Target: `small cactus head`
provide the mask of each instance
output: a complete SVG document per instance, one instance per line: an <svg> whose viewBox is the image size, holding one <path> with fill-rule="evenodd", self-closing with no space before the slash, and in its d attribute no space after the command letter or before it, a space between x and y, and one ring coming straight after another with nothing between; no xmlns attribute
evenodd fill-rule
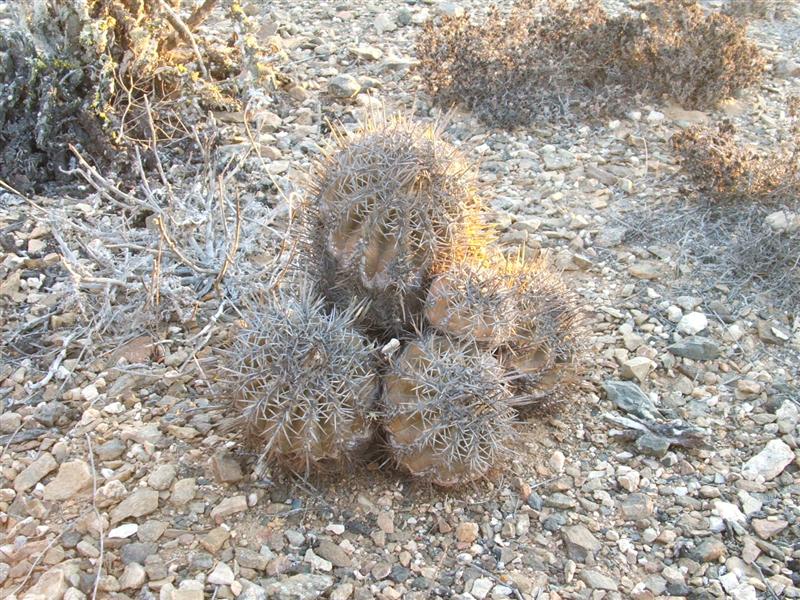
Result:
<svg viewBox="0 0 800 600"><path fill-rule="evenodd" d="M574 296L543 260L526 260L521 256L507 258L494 251L471 254L462 260L453 262L433 279L426 302L425 315L429 324L444 334L463 339L474 339L482 349L492 352L506 370L517 394L516 405L530 404L540 408L556 406L574 376L581 338L580 317Z"/></svg>
<svg viewBox="0 0 800 600"><path fill-rule="evenodd" d="M227 372L235 402L242 411L238 421L249 443L261 452L259 467L262 471L266 463L280 463L293 469L306 471L322 462L337 461L351 456L368 442L372 434L372 411L379 392L379 378L374 369L374 348L353 326L357 309L325 311L323 301L306 292L294 298L284 292L246 315L246 324L227 353Z"/></svg>
<svg viewBox="0 0 800 600"><path fill-rule="evenodd" d="M514 435L513 426L514 411L509 402L511 395L504 381L502 368L491 355L480 351L474 343L461 342L430 333L408 344L394 362L386 376L381 412L389 448L396 462L414 475L424 477L441 486L450 486L480 479L511 453L509 444Z"/></svg>
<svg viewBox="0 0 800 600"><path fill-rule="evenodd" d="M478 228L480 205L475 193L471 172L454 148L440 139L437 127L416 125L404 119L397 118L369 124L351 136L338 138L333 148L315 168L312 179L310 206L306 209L311 216L307 236L316 240L315 257L323 294L336 304L367 300L371 303L364 314L366 326L376 331L394 334L410 329L421 311L432 267L440 254L464 237L465 231Z"/></svg>

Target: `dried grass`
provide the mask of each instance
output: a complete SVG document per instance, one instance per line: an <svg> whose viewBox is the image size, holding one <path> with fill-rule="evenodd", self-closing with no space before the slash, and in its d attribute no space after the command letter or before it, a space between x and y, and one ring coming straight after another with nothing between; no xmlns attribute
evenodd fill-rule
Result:
<svg viewBox="0 0 800 600"><path fill-rule="evenodd" d="M756 46L748 41L744 25L721 13L707 13L696 3L655 0L640 7L641 13L609 17L598 0L577 3L566 0L525 0L516 4L507 16L494 7L484 22L474 23L467 16L444 19L441 24L428 24L418 39L417 48L423 80L437 103L447 106L462 103L489 124L509 128L539 120L550 120L568 116L574 108L591 114L615 106L639 94L658 99L665 94L690 109L709 106L758 81L764 70L764 59Z"/></svg>

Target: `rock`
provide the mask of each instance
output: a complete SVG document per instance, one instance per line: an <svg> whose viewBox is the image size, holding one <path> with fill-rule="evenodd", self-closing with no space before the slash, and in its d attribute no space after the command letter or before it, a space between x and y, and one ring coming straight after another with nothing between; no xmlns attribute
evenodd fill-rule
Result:
<svg viewBox="0 0 800 600"><path fill-rule="evenodd" d="M781 519L774 520L766 519L753 519L751 525L758 536L763 539L766 540L778 534L788 526L788 521Z"/></svg>
<svg viewBox="0 0 800 600"><path fill-rule="evenodd" d="M463 523L459 523L456 528L456 537L459 542L466 544L471 544L478 538L479 532L478 524L473 522L465 522Z"/></svg>
<svg viewBox="0 0 800 600"><path fill-rule="evenodd" d="M579 562L585 562L589 556L593 557L599 551L602 545L598 539L582 524L566 527L562 531L562 539L564 543L568 557Z"/></svg>
<svg viewBox="0 0 800 600"><path fill-rule="evenodd" d="M122 440L115 438L95 448L95 452L101 461L106 461L118 459L123 455L126 450L126 445Z"/></svg>
<svg viewBox="0 0 800 600"><path fill-rule="evenodd" d="M625 379L636 379L643 383L649 374L656 366L652 360L643 356L638 356L625 361L620 368L620 375Z"/></svg>
<svg viewBox="0 0 800 600"><path fill-rule="evenodd" d="M330 93L337 98L351 98L356 96L361 90L361 86L357 80L351 75L339 75L330 79L328 86Z"/></svg>
<svg viewBox="0 0 800 600"><path fill-rule="evenodd" d="M284 580L276 581L274 580L263 585L265 591L268 598L276 600L313 600L319 598L333 587L334 581L332 577L326 575L310 574L298 574Z"/></svg>
<svg viewBox="0 0 800 600"><path fill-rule="evenodd" d="M393 17L386 13L379 13L374 20L374 25L376 32L380 35L386 32L395 31L398 27Z"/></svg>
<svg viewBox="0 0 800 600"><path fill-rule="evenodd" d="M677 325L677 331L682 334L692 336L704 330L708 327L708 320L704 313L694 311L686 314L681 318Z"/></svg>
<svg viewBox="0 0 800 600"><path fill-rule="evenodd" d="M330 594L330 600L349 600L353 594L354 590L354 584L347 582L339 584L335 589L333 589Z"/></svg>
<svg viewBox="0 0 800 600"><path fill-rule="evenodd" d="M565 457L563 453L559 450L554 450L547 462L549 467L553 473L560 474L564 469L565 461Z"/></svg>
<svg viewBox="0 0 800 600"><path fill-rule="evenodd" d="M383 51L378 48L371 46L359 46L349 50L358 58L364 60L379 60L383 55Z"/></svg>
<svg viewBox="0 0 800 600"><path fill-rule="evenodd" d="M50 569L40 576L33 586L22 596L22 600L60 600L65 593L68 587L67 575L60 565Z"/></svg>
<svg viewBox="0 0 800 600"><path fill-rule="evenodd" d="M638 279L651 280L655 280L661 277L662 273L662 268L659 263L651 261L639 261L629 266L628 269L630 275Z"/></svg>
<svg viewBox="0 0 800 600"><path fill-rule="evenodd" d="M158 546L154 543L133 542L125 545L121 551L121 557L123 564L137 563L143 566L146 562L148 557L157 554L158 550Z"/></svg>
<svg viewBox="0 0 800 600"><path fill-rule="evenodd" d="M621 488L629 492L632 492L638 489L641 477L640 472L632 470L621 474L617 477L617 481Z"/></svg>
<svg viewBox="0 0 800 600"><path fill-rule="evenodd" d="M176 469L174 465L170 464L164 464L156 468L149 476L147 482L149 487L155 490L162 491L168 489L171 485L176 475Z"/></svg>
<svg viewBox="0 0 800 600"><path fill-rule="evenodd" d="M438 14L447 17L462 17L465 13L465 9L461 6L453 2L440 2L437 6L437 10Z"/></svg>
<svg viewBox="0 0 800 600"><path fill-rule="evenodd" d="M582 570L578 577L591 589L611 591L617 591L618 587L614 580L596 571L590 570Z"/></svg>
<svg viewBox="0 0 800 600"><path fill-rule="evenodd" d="M727 549L724 543L718 539L714 538L708 538L698 545L694 552L696 559L701 562L717 562L719 558L727 554Z"/></svg>
<svg viewBox="0 0 800 600"><path fill-rule="evenodd" d="M484 600L489 594L494 586L494 582L492 579L484 577L479 577L474 580L470 594L478 600Z"/></svg>
<svg viewBox="0 0 800 600"><path fill-rule="evenodd" d="M602 248L610 248L622 244L629 229L622 227L606 227L598 234L594 241L596 245Z"/></svg>
<svg viewBox="0 0 800 600"><path fill-rule="evenodd" d="M138 532L139 525L135 523L127 523L108 531L108 539L126 539L134 535Z"/></svg>
<svg viewBox="0 0 800 600"><path fill-rule="evenodd" d="M635 443L636 448L643 454L659 458L663 458L669 450L670 444L669 440L656 434L648 432L639 436Z"/></svg>
<svg viewBox="0 0 800 600"><path fill-rule="evenodd" d="M752 480L759 476L763 477L767 481L771 480L780 475L783 471L795 458L794 452L786 443L779 439L774 439L767 443L763 450L748 460L744 465L742 469L742 473L745 478Z"/></svg>
<svg viewBox="0 0 800 600"><path fill-rule="evenodd" d="M630 381L610 380L606 380L602 385L610 401L623 410L641 418L650 420L655 419L659 416L658 411L653 402L641 389L636 383Z"/></svg>
<svg viewBox="0 0 800 600"><path fill-rule="evenodd" d="M246 497L242 495L223 499L211 512L211 516L217 524L221 523L229 516L246 511L248 507Z"/></svg>
<svg viewBox="0 0 800 600"><path fill-rule="evenodd" d="M328 540L321 540L316 550L317 554L325 559L337 567L342 568L351 568L353 565L352 560L340 546Z"/></svg>
<svg viewBox="0 0 800 600"><path fill-rule="evenodd" d="M22 419L18 413L13 412L6 412L0 415L0 433L7 434L12 434L21 427Z"/></svg>
<svg viewBox="0 0 800 600"><path fill-rule="evenodd" d="M153 512L158 509L159 496L157 491L149 488L141 487L136 490L127 498L113 509L110 514L112 525L130 517L139 517L144 516Z"/></svg>
<svg viewBox="0 0 800 600"><path fill-rule="evenodd" d="M14 480L13 486L17 493L24 492L33 487L43 478L58 467L56 460L50 453L44 451L40 456L17 475Z"/></svg>
<svg viewBox="0 0 800 600"><path fill-rule="evenodd" d="M119 579L120 590L132 589L137 590L144 585L146 578L146 573L143 566L135 562L131 562L126 565L124 570Z"/></svg>
<svg viewBox="0 0 800 600"><path fill-rule="evenodd" d="M720 356L720 349L717 343L707 338L696 336L692 336L668 346L667 350L671 353L677 356L697 361L714 360Z"/></svg>
<svg viewBox="0 0 800 600"><path fill-rule="evenodd" d="M234 574L231 568L225 562L218 562L214 569L208 576L207 582L216 585L226 585L230 586L235 580Z"/></svg>
<svg viewBox="0 0 800 600"><path fill-rule="evenodd" d="M549 171L564 170L574 167L577 161L575 157L571 152L548 144L544 146L540 150L545 169Z"/></svg>
<svg viewBox="0 0 800 600"><path fill-rule="evenodd" d="M320 571L329 572L334 568L331 562L319 556L310 548L306 550L304 557L304 561L312 566L313 569Z"/></svg>
<svg viewBox="0 0 800 600"><path fill-rule="evenodd" d="M388 534L392 534L395 530L393 521L393 517L390 512L382 511L378 516L376 522L378 526L384 533Z"/></svg>
<svg viewBox="0 0 800 600"><path fill-rule="evenodd" d="M196 478L187 478L177 481L173 487L169 502L177 506L183 506L185 505L194 499L196 492Z"/></svg>
<svg viewBox="0 0 800 600"><path fill-rule="evenodd" d="M646 121L651 124L658 124L662 123L665 119L664 113L655 110L651 110L646 117Z"/></svg>
<svg viewBox="0 0 800 600"><path fill-rule="evenodd" d="M654 512L654 503L650 497L641 493L634 493L629 495L622 501L621 510L624 517L628 520L637 520L649 517Z"/></svg>
<svg viewBox="0 0 800 600"><path fill-rule="evenodd" d="M774 73L777 77L786 78L791 78L800 77L800 63L790 59L784 59L776 62L774 66Z"/></svg>
<svg viewBox="0 0 800 600"><path fill-rule="evenodd" d="M217 482L229 484L238 482L244 477L239 462L230 453L224 452L218 452L212 457L211 462L212 472Z"/></svg>
<svg viewBox="0 0 800 600"><path fill-rule="evenodd" d="M742 525L746 523L746 517L735 504L719 500L714 502L714 512L723 519L732 523L738 523Z"/></svg>
<svg viewBox="0 0 800 600"><path fill-rule="evenodd" d="M236 562L242 567L261 571L265 570L269 561L269 557L245 547L236 547L235 552Z"/></svg>
<svg viewBox="0 0 800 600"><path fill-rule="evenodd" d="M92 482L92 473L88 464L82 460L75 460L66 463L62 463L55 478L45 486L44 493L44 498L48 501L57 501L66 500L74 497L91 486Z"/></svg>

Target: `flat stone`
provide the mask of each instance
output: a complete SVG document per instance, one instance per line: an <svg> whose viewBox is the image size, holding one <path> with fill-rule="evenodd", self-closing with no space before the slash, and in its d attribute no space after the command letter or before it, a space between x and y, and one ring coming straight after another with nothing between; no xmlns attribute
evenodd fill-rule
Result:
<svg viewBox="0 0 800 600"><path fill-rule="evenodd" d="M593 556L601 549L602 545L600 541L582 524L570 526L562 529L562 539L565 545L566 551L569 558L579 562L585 562L590 555Z"/></svg>
<svg viewBox="0 0 800 600"><path fill-rule="evenodd" d="M14 480L13 486L16 492L21 493L35 486L43 478L59 466L52 454L44 451L40 456L17 475Z"/></svg>
<svg viewBox="0 0 800 600"><path fill-rule="evenodd" d="M126 539L134 535L138 532L139 525L135 523L127 523L115 528L110 530L108 533L108 538L113 539Z"/></svg>
<svg viewBox="0 0 800 600"><path fill-rule="evenodd" d="M333 587L334 580L331 576L315 574L298 574L286 579L280 580L272 580L264 583L263 587L268 598L276 600L313 600L321 597Z"/></svg>
<svg viewBox="0 0 800 600"><path fill-rule="evenodd" d="M727 554L727 549L724 543L718 539L714 538L708 538L699 544L695 549L694 554L697 560L701 562L716 562L723 556Z"/></svg>
<svg viewBox="0 0 800 600"><path fill-rule="evenodd" d="M74 497L91 486L92 482L92 473L88 464L80 459L68 462L62 463L55 478L45 486L44 493L45 500L50 501L60 501L69 499Z"/></svg>
<svg viewBox="0 0 800 600"><path fill-rule="evenodd" d="M637 520L646 518L652 515L654 510L654 503L650 497L641 493L629 494L621 503L621 510L624 517L628 520Z"/></svg>
<svg viewBox="0 0 800 600"><path fill-rule="evenodd" d="M602 574L596 571L590 570L582 570L578 577L591 589L611 591L617 591L618 587L615 581L609 577Z"/></svg>
<svg viewBox="0 0 800 600"><path fill-rule="evenodd" d="M212 584L217 585L226 585L230 586L235 580L234 574L231 568L224 562L218 562L213 571L208 576L207 581Z"/></svg>
<svg viewBox="0 0 800 600"><path fill-rule="evenodd" d="M244 477L239 463L234 456L226 452L219 452L214 455L211 460L211 467L214 477L218 482L228 484L236 483Z"/></svg>
<svg viewBox="0 0 800 600"><path fill-rule="evenodd" d="M639 261L629 266L628 269L630 275L638 279L649 280L654 280L659 279L662 275L662 267L660 263L649 261Z"/></svg>
<svg viewBox="0 0 800 600"><path fill-rule="evenodd" d="M306 550L304 557L304 561L312 566L313 569L320 571L329 572L334 568L331 562L319 556L310 548Z"/></svg>
<svg viewBox="0 0 800 600"><path fill-rule="evenodd" d="M131 495L113 509L110 514L112 525L130 517L139 517L144 516L153 512L158 509L159 495L157 491L149 488L141 487L135 490Z"/></svg>
<svg viewBox="0 0 800 600"><path fill-rule="evenodd" d="M635 443L637 450L644 455L651 456L658 458L663 458L669 450L670 444L670 440L649 432L638 437Z"/></svg>
<svg viewBox="0 0 800 600"><path fill-rule="evenodd" d="M470 594L478 600L484 600L489 594L494 586L494 582L492 579L484 577L479 577L474 580Z"/></svg>
<svg viewBox="0 0 800 600"><path fill-rule="evenodd" d="M121 557L123 564L137 563L143 566L149 556L157 554L158 550L158 546L154 543L131 542L122 547L121 552Z"/></svg>
<svg viewBox="0 0 800 600"><path fill-rule="evenodd" d="M95 452L100 460L103 461L115 460L122 456L126 450L126 445L122 440L115 438L95 448Z"/></svg>
<svg viewBox="0 0 800 600"><path fill-rule="evenodd" d="M460 543L471 544L478 538L479 532L478 524L473 522L465 522L463 523L459 523L456 528L456 538Z"/></svg>
<svg viewBox="0 0 800 600"><path fill-rule="evenodd" d="M196 492L196 478L184 478L176 482L173 487L172 493L169 500L170 503L176 506L184 506L194 499Z"/></svg>
<svg viewBox="0 0 800 600"><path fill-rule="evenodd" d="M22 596L22 600L48 600L53 599L57 600L62 598L68 587L67 573L59 565L47 571L38 578L33 586Z"/></svg>
<svg viewBox="0 0 800 600"><path fill-rule="evenodd" d="M574 167L577 161L574 155L569 151L549 145L546 145L541 148L541 155L545 169L549 171L560 170L564 170Z"/></svg>
<svg viewBox="0 0 800 600"><path fill-rule="evenodd" d="M449 2L446 1L438 3L436 10L442 16L454 18L461 17L466 13L464 7L454 2Z"/></svg>
<svg viewBox="0 0 800 600"><path fill-rule="evenodd" d="M788 521L781 519L776 520L764 519L753 519L751 523L752 528L759 537L766 540L780 533L788 526Z"/></svg>
<svg viewBox="0 0 800 600"><path fill-rule="evenodd" d="M683 315L677 325L677 331L682 334L692 336L704 330L708 327L708 320L704 313L695 311Z"/></svg>
<svg viewBox="0 0 800 600"><path fill-rule="evenodd" d="M146 580L146 573L144 567L137 563L133 562L126 565L122 574L119 579L120 590L132 589L137 590L143 586Z"/></svg>
<svg viewBox="0 0 800 600"><path fill-rule="evenodd" d="M643 356L637 356L626 361L621 365L620 374L624 379L635 379L643 383L647 378L649 374L656 366L652 360Z"/></svg>
<svg viewBox="0 0 800 600"><path fill-rule="evenodd" d="M171 464L165 464L157 467L149 476L147 482L149 487L155 490L162 491L168 489L174 480L176 475L176 467Z"/></svg>
<svg viewBox="0 0 800 600"><path fill-rule="evenodd" d="M211 512L211 516L217 524L221 523L229 516L246 511L248 507L247 504L246 497L242 495L223 499Z"/></svg>
<svg viewBox="0 0 800 600"><path fill-rule="evenodd" d="M217 527L212 529L204 536L200 540L200 544L211 553L217 553L229 538L230 534L228 530L222 527Z"/></svg>
<svg viewBox="0 0 800 600"><path fill-rule="evenodd" d="M627 412L644 419L656 419L659 415L658 410L651 399L646 395L636 383L630 381L610 380L606 380L602 385L607 395L608 399L618 407Z"/></svg>
<svg viewBox="0 0 800 600"><path fill-rule="evenodd" d="M674 355L685 358L697 361L714 360L720 356L720 349L717 343L707 338L696 336L692 336L675 343L667 347L667 350Z"/></svg>
<svg viewBox="0 0 800 600"><path fill-rule="evenodd" d="M338 75L329 80L328 88L330 92L333 96L340 98L351 98L356 96L361 90L361 85L352 75Z"/></svg>
<svg viewBox="0 0 800 600"><path fill-rule="evenodd" d="M773 439L767 443L765 447L759 453L748 460L743 466L742 471L745 478L752 480L759 476L763 477L767 481L771 480L780 475L787 466L795 460L795 455L791 448L784 442L780 439Z"/></svg>
<svg viewBox="0 0 800 600"><path fill-rule="evenodd" d="M353 565L352 560L344 550L338 545L329 540L321 540L316 550L317 554L327 560L335 566L341 568L351 568Z"/></svg>

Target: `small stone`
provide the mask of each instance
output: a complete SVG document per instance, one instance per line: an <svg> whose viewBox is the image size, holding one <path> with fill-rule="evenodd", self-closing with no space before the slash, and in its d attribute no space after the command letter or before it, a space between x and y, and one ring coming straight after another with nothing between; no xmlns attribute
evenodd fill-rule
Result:
<svg viewBox="0 0 800 600"><path fill-rule="evenodd" d="M597 538L583 525L580 524L563 528L562 535L568 557L579 562L585 562L590 555L593 556L599 551L602 545Z"/></svg>
<svg viewBox="0 0 800 600"><path fill-rule="evenodd" d="M549 171L564 170L571 168L577 163L575 156L569 151L550 145L545 145L540 150L545 169Z"/></svg>
<svg viewBox="0 0 800 600"><path fill-rule="evenodd" d="M466 544L471 544L478 538L479 532L478 524L473 522L465 522L457 525L456 530L456 537L459 542Z"/></svg>
<svg viewBox="0 0 800 600"><path fill-rule="evenodd" d="M629 492L632 492L638 489L641 476L638 471L629 471L618 476L617 481L621 488Z"/></svg>
<svg viewBox="0 0 800 600"><path fill-rule="evenodd" d="M339 75L334 77L329 81L328 88L332 95L339 98L351 98L356 96L361 90L361 86L357 80L351 75Z"/></svg>
<svg viewBox="0 0 800 600"><path fill-rule="evenodd" d="M306 550L304 557L304 561L312 566L313 569L320 571L329 572L334 568L331 562L319 556L310 548Z"/></svg>
<svg viewBox="0 0 800 600"><path fill-rule="evenodd" d="M627 520L637 520L649 517L654 512L654 504L651 498L645 494L635 493L630 495L622 501L621 508L622 513Z"/></svg>
<svg viewBox="0 0 800 600"><path fill-rule="evenodd" d="M582 570L578 577L590 588L593 589L611 591L617 591L618 588L616 582L612 579L596 571L590 570Z"/></svg>
<svg viewBox="0 0 800 600"><path fill-rule="evenodd" d="M565 457L563 453L559 450L555 450L551 455L548 461L548 465L553 473L560 474L564 469L565 461Z"/></svg>
<svg viewBox="0 0 800 600"><path fill-rule="evenodd" d="M707 338L696 336L692 336L667 347L668 351L677 356L697 361L714 360L720 356L720 350L719 345Z"/></svg>
<svg viewBox="0 0 800 600"><path fill-rule="evenodd" d="M624 379L636 379L641 382L644 382L649 374L656 366L652 360L643 356L637 356L626 361L621 365L620 374Z"/></svg>
<svg viewBox="0 0 800 600"><path fill-rule="evenodd" d="M21 426L22 420L21 416L15 412L6 412L0 415L0 433L7 434L12 434Z"/></svg>
<svg viewBox="0 0 800 600"><path fill-rule="evenodd" d="M316 550L317 554L325 559L337 567L342 568L351 568L353 565L352 560L340 546L328 540L321 540Z"/></svg>
<svg viewBox="0 0 800 600"><path fill-rule="evenodd" d="M773 439L767 443L763 450L748 460L743 466L742 471L744 477L751 480L759 476L763 477L767 481L771 480L780 475L783 471L795 458L794 452L786 443L779 439Z"/></svg>
<svg viewBox="0 0 800 600"><path fill-rule="evenodd" d="M437 6L437 12L441 15L447 17L455 18L462 17L465 13L465 9L461 6L456 3L452 2L440 2Z"/></svg>
<svg viewBox="0 0 800 600"><path fill-rule="evenodd" d="M742 524L746 523L746 518L737 505L723 501L718 500L714 502L714 512L723 519L730 522Z"/></svg>
<svg viewBox="0 0 800 600"><path fill-rule="evenodd" d="M780 519L776 520L764 519L753 519L751 525L758 536L763 539L766 540L778 534L788 526L788 521Z"/></svg>
<svg viewBox="0 0 800 600"><path fill-rule="evenodd" d="M493 580L485 577L479 577L474 580L470 594L478 600L484 600L489 594L494 586Z"/></svg>
<svg viewBox="0 0 800 600"><path fill-rule="evenodd" d="M692 336L704 330L708 327L708 320L704 313L694 311L684 315L677 324L677 331L682 334Z"/></svg>
<svg viewBox="0 0 800 600"><path fill-rule="evenodd" d="M108 538L113 539L126 539L134 535L138 532L139 525L135 523L127 523L115 528L110 530L108 533Z"/></svg>
<svg viewBox="0 0 800 600"><path fill-rule="evenodd" d="M207 582L216 585L231 585L235 580L234 574L231 568L225 562L218 562L213 571L208 575Z"/></svg>
<svg viewBox="0 0 800 600"><path fill-rule="evenodd" d="M658 124L662 123L665 119L664 113L655 110L651 110L646 117L646 121L651 124Z"/></svg>
<svg viewBox="0 0 800 600"><path fill-rule="evenodd" d="M333 589L330 594L330 600L348 600L353 594L355 588L353 584L348 582L339 584L335 589Z"/></svg>
<svg viewBox="0 0 800 600"><path fill-rule="evenodd" d="M370 572L373 577L377 580L381 580L387 578L391 572L391 565L387 562L379 562L374 565Z"/></svg>
<svg viewBox="0 0 800 600"><path fill-rule="evenodd" d="M13 486L15 491L19 493L24 492L33 487L43 478L58 467L56 460L50 453L44 451L40 456L17 475L14 480Z"/></svg>
<svg viewBox="0 0 800 600"><path fill-rule="evenodd" d="M194 499L196 492L196 478L186 478L177 481L173 487L172 493L170 497L170 503L177 506L183 506L185 505Z"/></svg>
<svg viewBox="0 0 800 600"><path fill-rule="evenodd" d="M632 276L638 279L651 280L655 280L660 278L662 274L662 268L660 264L652 261L639 261L629 266L628 270L631 275Z"/></svg>
<svg viewBox="0 0 800 600"><path fill-rule="evenodd" d="M149 476L147 482L149 487L155 490L162 491L168 489L171 485L176 475L176 469L174 465L170 464L167 464L158 466Z"/></svg>
<svg viewBox="0 0 800 600"><path fill-rule="evenodd" d="M130 517L139 517L144 516L153 512L158 509L159 495L157 491L149 488L140 487L127 498L111 511L110 516L112 525Z"/></svg>
<svg viewBox="0 0 800 600"><path fill-rule="evenodd" d="M137 590L144 585L146 578L146 573L144 567L137 563L133 562L127 564L122 574L119 579L120 590L132 589Z"/></svg>
<svg viewBox="0 0 800 600"><path fill-rule="evenodd" d="M97 399L100 395L98 390L95 385L89 385L81 390L80 394L82 399L90 403Z"/></svg>
<svg viewBox="0 0 800 600"><path fill-rule="evenodd" d="M126 450L126 445L121 439L115 438L95 448L95 452L101 461L108 461L120 458Z"/></svg>
<svg viewBox="0 0 800 600"><path fill-rule="evenodd" d="M396 31L397 25L393 17L386 13L379 13L374 20L374 25L377 33L380 35L386 32Z"/></svg>
<svg viewBox="0 0 800 600"><path fill-rule="evenodd" d="M290 545L290 546L298 548L302 546L305 542L305 538L303 534L297 531L291 529L287 529L284 533L285 536Z"/></svg>
<svg viewBox="0 0 800 600"><path fill-rule="evenodd" d="M636 383L630 381L610 380L606 380L602 385L610 401L623 410L627 412L648 420L657 418L658 411L653 402L641 389Z"/></svg>
<svg viewBox="0 0 800 600"><path fill-rule="evenodd" d="M746 379L742 379L737 382L735 393L736 400L746 400L757 396L762 392L762 387L760 383Z"/></svg>
<svg viewBox="0 0 800 600"><path fill-rule="evenodd" d="M56 566L47 571L38 578L33 586L22 596L22 600L40 600L61 599L68 588L66 572L60 566Z"/></svg>
<svg viewBox="0 0 800 600"><path fill-rule="evenodd" d="M698 560L702 562L716 562L723 556L727 554L727 549L724 543L718 539L713 538L709 538L700 543L695 550L695 554Z"/></svg>
<svg viewBox="0 0 800 600"><path fill-rule="evenodd" d="M670 441L663 437L648 432L638 437L635 444L636 448L643 454L659 458L663 458L668 452L670 445Z"/></svg>
<svg viewBox="0 0 800 600"><path fill-rule="evenodd" d="M208 552L217 553L229 538L230 534L228 530L222 527L217 527L212 529L204 536L200 539L200 543Z"/></svg>
<svg viewBox="0 0 800 600"><path fill-rule="evenodd" d="M137 563L142 565L146 562L148 557L157 554L158 548L156 544L152 543L133 542L122 547L121 554L121 559L124 564Z"/></svg>
<svg viewBox="0 0 800 600"><path fill-rule="evenodd" d="M55 478L45 486L44 493L44 498L48 501L57 501L66 500L74 497L91 486L92 480L92 473L88 464L81 460L73 461L62 463Z"/></svg>
<svg viewBox="0 0 800 600"><path fill-rule="evenodd" d="M388 534L392 534L395 530L394 526L393 517L391 513L384 511L378 515L376 523L377 522L378 527L385 533Z"/></svg>
<svg viewBox="0 0 800 600"><path fill-rule="evenodd" d="M327 575L309 574L297 574L287 579L265 583L263 586L267 596L271 600L313 600L321 597L333 587L334 582L333 578Z"/></svg>
<svg viewBox="0 0 800 600"><path fill-rule="evenodd" d="M246 497L243 495L223 499L211 512L211 516L217 524L221 523L229 516L246 511L248 507Z"/></svg>
<svg viewBox="0 0 800 600"><path fill-rule="evenodd" d="M243 477L241 467L238 461L230 453L224 452L218 452L211 458L211 466L213 474L216 480L221 483L231 484L240 481Z"/></svg>

